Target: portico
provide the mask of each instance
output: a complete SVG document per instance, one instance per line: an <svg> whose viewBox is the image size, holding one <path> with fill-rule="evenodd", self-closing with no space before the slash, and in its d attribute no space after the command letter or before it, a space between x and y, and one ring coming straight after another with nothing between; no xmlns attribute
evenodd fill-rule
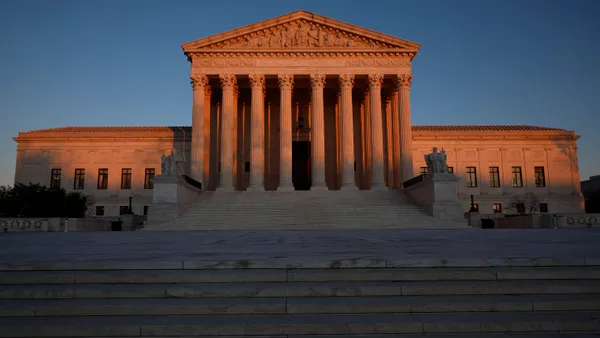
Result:
<svg viewBox="0 0 600 338"><path fill-rule="evenodd" d="M344 190L400 188L402 182L413 177L410 107L411 62L421 45L303 11L290 14L185 44L181 46L191 63L191 79L193 90L193 108L190 176L202 183L210 190L224 191L241 190L289 190L309 188L313 190Z"/></svg>

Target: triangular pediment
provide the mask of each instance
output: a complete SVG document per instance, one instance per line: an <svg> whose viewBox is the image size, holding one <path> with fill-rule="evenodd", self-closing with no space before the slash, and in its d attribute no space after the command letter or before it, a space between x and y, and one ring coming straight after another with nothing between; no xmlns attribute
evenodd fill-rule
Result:
<svg viewBox="0 0 600 338"><path fill-rule="evenodd" d="M355 50L392 51L415 53L421 48L419 44L332 19L305 11L298 11L292 13L187 43L182 45L184 52L223 51L255 51L274 50L343 51Z"/></svg>

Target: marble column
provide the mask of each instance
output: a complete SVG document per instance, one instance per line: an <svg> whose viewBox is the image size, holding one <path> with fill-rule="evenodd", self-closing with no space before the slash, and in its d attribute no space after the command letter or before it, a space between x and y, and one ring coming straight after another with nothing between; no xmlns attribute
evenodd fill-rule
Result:
<svg viewBox="0 0 600 338"><path fill-rule="evenodd" d="M209 81L207 76L203 74L192 73L190 77L193 89L192 129L191 152L191 177L202 184L204 180L204 138L205 92L207 89Z"/></svg>
<svg viewBox="0 0 600 338"><path fill-rule="evenodd" d="M311 97L312 119L311 127L312 167L312 183L311 190L326 190L327 188L325 178L325 135L324 112L324 105L323 90L325 86L325 80L326 76L322 74L310 74L310 81L312 89Z"/></svg>
<svg viewBox="0 0 600 338"><path fill-rule="evenodd" d="M280 181L278 190L283 191L289 191L294 190L292 178L292 92L294 81L293 75L289 74L278 74L278 80L280 91L280 175Z"/></svg>
<svg viewBox="0 0 600 338"><path fill-rule="evenodd" d="M352 90L354 83L354 75L350 74L341 74L339 77L339 82L341 97L340 104L340 122L342 126L341 131L342 166L342 189L358 190L355 180L354 169L355 164L354 147L354 139Z"/></svg>
<svg viewBox="0 0 600 338"><path fill-rule="evenodd" d="M410 111L410 88L412 81L412 74L400 74L397 76L398 98L398 104L400 127L400 145L401 167L401 173L402 183L414 177L413 168L412 139L412 131Z"/></svg>
<svg viewBox="0 0 600 338"><path fill-rule="evenodd" d="M381 88L383 81L383 75L379 74L370 74L368 77L369 91L370 95L371 129L372 168L372 189L386 189L385 181L384 152L383 121L381 94Z"/></svg>
<svg viewBox="0 0 600 338"><path fill-rule="evenodd" d="M391 96L391 103L392 115L391 122L392 126L388 126L388 130L392 132L393 138L392 144L393 154L393 164L392 162L394 176L393 181L393 188L402 188L401 166L400 145L400 123L399 119L398 98L398 90L394 89Z"/></svg>
<svg viewBox="0 0 600 338"><path fill-rule="evenodd" d="M264 190L264 184L263 180L264 174L264 93L266 81L264 75L260 74L250 74L249 77L251 89L251 139L250 180L248 190Z"/></svg>
<svg viewBox="0 0 600 338"><path fill-rule="evenodd" d="M217 190L226 191L234 191L234 183L233 179L234 169L234 118L236 118L236 112L237 108L234 104L234 91L237 85L237 80L235 75L229 74L219 74L222 90L222 97L221 136L221 162L220 185Z"/></svg>

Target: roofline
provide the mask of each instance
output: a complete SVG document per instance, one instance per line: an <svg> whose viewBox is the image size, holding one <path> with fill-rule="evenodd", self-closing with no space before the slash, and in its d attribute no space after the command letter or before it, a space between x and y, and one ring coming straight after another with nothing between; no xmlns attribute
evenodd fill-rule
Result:
<svg viewBox="0 0 600 338"><path fill-rule="evenodd" d="M298 19L305 19L315 21L322 24L335 26L349 31L362 30L367 36L392 44L397 44L401 42L410 46L403 52L412 52L417 53L421 47L421 44L408 40L392 36L388 34L382 33L366 28L341 21L303 10L299 10L294 12L257 22L196 40L190 41L182 44L181 47L185 54L192 52L199 52L195 49L190 49L192 44L203 40L206 45L231 38L248 32L257 30Z"/></svg>

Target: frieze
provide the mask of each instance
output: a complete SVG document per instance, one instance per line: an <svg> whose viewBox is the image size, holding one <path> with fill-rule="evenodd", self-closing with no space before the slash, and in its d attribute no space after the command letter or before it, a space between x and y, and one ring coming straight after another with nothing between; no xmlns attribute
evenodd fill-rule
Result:
<svg viewBox="0 0 600 338"><path fill-rule="evenodd" d="M225 40L213 43L203 47L207 49L250 48L290 48L375 48L397 48L397 46L365 37L321 24L302 19L273 26Z"/></svg>
<svg viewBox="0 0 600 338"><path fill-rule="evenodd" d="M232 68L276 67L367 67L372 68L383 67L411 67L410 59L403 57L395 58L391 57L369 57L365 58L361 57L339 57L325 58L305 57L295 58L283 57L279 58L275 57L232 57L228 58L218 57L203 57L196 60L192 63L192 68L217 68L221 69Z"/></svg>

